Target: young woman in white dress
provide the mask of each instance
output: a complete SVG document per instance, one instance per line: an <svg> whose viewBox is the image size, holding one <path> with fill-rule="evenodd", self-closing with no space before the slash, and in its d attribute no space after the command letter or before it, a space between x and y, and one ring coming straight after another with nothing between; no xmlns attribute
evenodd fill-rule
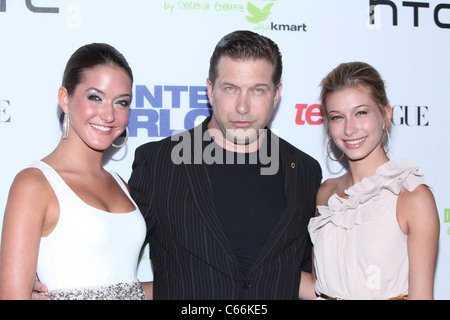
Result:
<svg viewBox="0 0 450 320"><path fill-rule="evenodd" d="M95 43L80 47L68 61L58 95L59 104L64 113L63 134L59 144L51 153L40 161L36 161L17 175L11 187L5 212L1 245L0 276L0 299L31 299L36 275L48 289L47 295L54 299L144 299L144 293L137 277L137 263L146 232L145 223L139 210L129 194L126 185L118 175L105 169L102 164L104 152L126 129L132 92L133 77L131 69L122 54L110 45ZM146 294L151 295L151 288L147 288Z"/></svg>
<svg viewBox="0 0 450 320"><path fill-rule="evenodd" d="M319 189L317 196L318 216L310 220L309 229L314 248L315 282L315 292L319 297L327 299L432 299L435 267L439 233L439 221L434 197L423 176L413 162L407 159L390 160L387 154L389 147L389 129L392 113L386 94L384 82L376 70L365 62L342 63L323 79L321 97L328 140L327 151L332 160L346 162L347 172L339 177L326 180ZM329 149L336 149L335 154Z"/></svg>

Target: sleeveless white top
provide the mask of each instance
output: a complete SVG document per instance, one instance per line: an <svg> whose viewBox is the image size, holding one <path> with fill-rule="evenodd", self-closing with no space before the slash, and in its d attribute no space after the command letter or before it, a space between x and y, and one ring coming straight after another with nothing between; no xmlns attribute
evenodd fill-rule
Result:
<svg viewBox="0 0 450 320"><path fill-rule="evenodd" d="M54 191L58 200L60 208L60 215L56 226L49 236L41 238L38 258L37 273L40 281L46 285L49 290L97 286L137 281L137 267L139 256L146 234L145 222L137 206L129 194L125 185L117 174L110 172L124 192L137 209L128 213L110 213L95 208L87 204L78 197L53 168L41 161L34 161L31 166L40 169L46 177Z"/></svg>
<svg viewBox="0 0 450 320"><path fill-rule="evenodd" d="M403 295L408 294L408 284L409 266L407 244L407 237L399 227L396 215L396 208L398 196L402 188L411 191L421 184L427 185L423 176L413 162L407 159L396 159L388 162L379 167L373 176L365 178L345 191L349 198L341 198L335 194L331 196L328 202L328 206L318 206L319 216L311 219L308 227L314 247L314 257L316 276L316 293L346 299L388 299Z"/></svg>

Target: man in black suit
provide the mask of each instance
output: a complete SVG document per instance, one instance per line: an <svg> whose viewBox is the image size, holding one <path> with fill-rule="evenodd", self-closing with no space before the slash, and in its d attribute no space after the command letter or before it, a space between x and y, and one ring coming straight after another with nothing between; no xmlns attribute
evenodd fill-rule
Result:
<svg viewBox="0 0 450 320"><path fill-rule="evenodd" d="M280 99L282 63L278 46L268 38L249 31L236 31L225 36L218 43L211 58L207 90L213 113L202 124L191 130L159 141L145 144L136 149L133 171L129 183L132 195L146 219L147 233L154 276L153 297L159 299L298 299L301 272L311 272L311 246L306 225L315 212L315 195L322 179L319 163L266 128Z"/></svg>

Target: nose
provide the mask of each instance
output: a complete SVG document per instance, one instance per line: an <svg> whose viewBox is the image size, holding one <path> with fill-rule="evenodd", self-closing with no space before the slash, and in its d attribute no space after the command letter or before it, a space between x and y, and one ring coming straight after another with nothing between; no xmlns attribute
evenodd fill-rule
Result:
<svg viewBox="0 0 450 320"><path fill-rule="evenodd" d="M349 119L346 120L344 131L345 129L345 135L350 136L351 136L358 131L353 121Z"/></svg>
<svg viewBox="0 0 450 320"><path fill-rule="evenodd" d="M101 110L100 116L102 120L109 123L114 121L115 118L114 109L113 103L109 103L109 102L104 104L102 109Z"/></svg>
<svg viewBox="0 0 450 320"><path fill-rule="evenodd" d="M242 115L247 113L250 111L250 107L249 96L244 92L243 92L239 94L239 95L236 102L236 111L240 114Z"/></svg>

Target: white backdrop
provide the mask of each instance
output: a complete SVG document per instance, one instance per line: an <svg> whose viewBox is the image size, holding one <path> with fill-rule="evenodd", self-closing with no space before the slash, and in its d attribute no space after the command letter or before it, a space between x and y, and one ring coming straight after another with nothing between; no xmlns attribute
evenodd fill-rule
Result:
<svg viewBox="0 0 450 320"><path fill-rule="evenodd" d="M134 71L135 79L129 126L131 136L126 147L112 152L105 166L116 171L125 179L129 179L135 148L144 143L170 135L173 130L188 129L203 120L208 111L205 93L209 59L215 45L222 36L234 30L245 29L262 33L278 43L282 52L284 67L282 100L271 126L285 139L314 157L322 164L324 179L342 173L342 169L327 160L322 134L321 118L317 115L319 90L318 85L323 77L339 63L356 60L368 62L378 69L386 81L388 93L394 112L390 158L407 157L415 161L434 189L441 223L440 245L435 286L435 298L450 299L449 254L450 226L449 113L450 63L448 55L450 47L450 4L448 0L403 2L399 0L386 1L379 5L377 0L316 1L292 0L130 0L0 0L0 135L2 140L0 155L0 211L3 215L9 188L15 175L33 160L42 158L53 150L61 136L57 95L65 65L70 55L80 46L92 42L109 42L125 55ZM152 277L147 254L141 262L139 272L143 281Z"/></svg>

